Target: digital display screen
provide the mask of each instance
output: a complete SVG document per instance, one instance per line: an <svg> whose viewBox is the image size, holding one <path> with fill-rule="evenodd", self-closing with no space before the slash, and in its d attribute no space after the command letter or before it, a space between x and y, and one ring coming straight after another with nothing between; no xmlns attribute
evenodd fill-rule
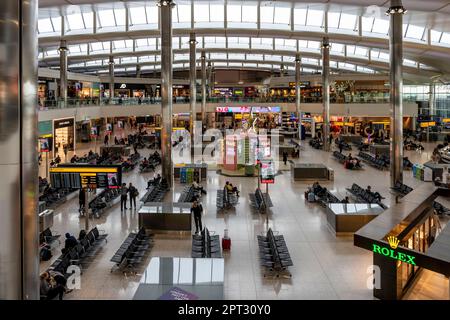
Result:
<svg viewBox="0 0 450 320"><path fill-rule="evenodd" d="M40 153L41 152L48 152L50 151L49 142L48 138L39 138Z"/></svg>
<svg viewBox="0 0 450 320"><path fill-rule="evenodd" d="M98 133L97 128L98 127L94 126L92 127L91 128L91 137L98 137Z"/></svg>
<svg viewBox="0 0 450 320"><path fill-rule="evenodd" d="M121 183L121 167L116 165L105 166L87 165L75 165L63 164L50 169L50 179L51 185L55 188L74 188L78 189L83 188L89 188L94 189L98 188L103 189L116 189L120 187Z"/></svg>
<svg viewBox="0 0 450 320"><path fill-rule="evenodd" d="M275 175L275 166L273 161L271 160L262 160L261 163L261 183L272 184L274 183Z"/></svg>

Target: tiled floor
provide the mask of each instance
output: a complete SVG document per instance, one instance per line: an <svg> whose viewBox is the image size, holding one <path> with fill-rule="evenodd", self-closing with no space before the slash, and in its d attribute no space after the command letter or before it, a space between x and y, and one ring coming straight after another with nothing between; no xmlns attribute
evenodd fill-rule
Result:
<svg viewBox="0 0 450 320"><path fill-rule="evenodd" d="M227 178L209 170L206 186L208 193L202 200L205 211L203 222L210 230L214 230L222 236L224 229L228 229L232 242L231 252L225 254L225 299L373 299L372 291L365 286L369 275L365 272L372 263L372 256L370 252L354 246L352 237L336 237L328 230L324 208L305 202L303 191L312 183L292 182L289 171L284 171L276 179L276 183L270 186L269 190L274 206L269 214L263 215L251 212L247 194L254 191L257 185L257 178ZM98 255L83 272L81 290L76 290L65 297L69 299L131 299L138 285L140 275L125 277L120 273L110 273L113 263L109 261L128 233L137 228L137 215L134 211L120 212L120 205L115 205L102 217L89 222L109 233L108 243L104 245ZM323 163L335 170L335 180L323 184L341 197L346 193L345 188L355 182L363 186L369 184L386 198L385 203L389 204L391 200L389 189L389 172L376 170L366 165L362 171L349 171L332 158L332 154L312 149L306 143L299 161L306 163ZM269 227L284 235L294 264L290 269L293 278L272 280L264 278L259 263L256 236ZM171 256L190 257L191 237L186 235L156 235L155 245L146 260L153 256ZM84 227L84 220L78 217L78 200L77 196L57 208L53 229L61 233L70 232L77 236L80 229ZM216 190L223 187L226 180L232 181L241 191L241 196L235 210L224 213L218 213L215 206ZM412 299L448 298L448 280L434 278L433 286L439 286L439 290L428 290L422 295L423 286L418 285L418 294L408 296ZM143 193L148 179L152 177L153 173L139 174L136 168L133 172L124 174L124 181L133 183ZM424 162L429 159L432 146L428 145L424 153L405 152L413 162ZM406 184L415 187L422 182L412 178L411 172L405 170L404 179ZM80 145L78 153L93 146ZM179 192L183 186L177 184L175 191ZM41 263L41 269L47 267L48 263ZM55 249L56 257L59 250Z"/></svg>

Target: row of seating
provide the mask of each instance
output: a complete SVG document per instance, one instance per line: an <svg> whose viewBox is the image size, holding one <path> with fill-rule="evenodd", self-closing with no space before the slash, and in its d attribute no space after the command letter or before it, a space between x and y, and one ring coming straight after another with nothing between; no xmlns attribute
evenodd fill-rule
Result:
<svg viewBox="0 0 450 320"><path fill-rule="evenodd" d="M382 170L388 167L388 163L386 163L386 161L382 159L374 157L374 156L368 153L360 151L358 155L358 157L359 157L370 165L380 170Z"/></svg>
<svg viewBox="0 0 450 320"><path fill-rule="evenodd" d="M348 191L353 195L360 201L364 203L373 203L377 204L384 209L387 209L387 206L382 203L376 196L375 198L374 192L369 192L364 189L355 183L354 182L351 188L346 188L347 192Z"/></svg>
<svg viewBox="0 0 450 320"><path fill-rule="evenodd" d="M358 148L359 151L367 151L369 148L369 144L367 143L365 143L361 140L359 140L352 143L354 144L356 148Z"/></svg>
<svg viewBox="0 0 450 320"><path fill-rule="evenodd" d="M413 166L413 163L407 158L409 157L403 157L403 169L407 170L411 170ZM384 154L381 154L379 158L380 160L385 162L388 167L390 163L390 158L388 155Z"/></svg>
<svg viewBox="0 0 450 320"><path fill-rule="evenodd" d="M257 238L259 248L260 262L261 266L265 267L269 272L264 274L265 278L268 274L278 277L281 275L286 275L290 277L292 276L287 269L290 266L294 266L291 258L283 236L281 235L275 235L270 227L266 234L267 235L258 235Z"/></svg>
<svg viewBox="0 0 450 320"><path fill-rule="evenodd" d="M222 209L227 209L231 207L233 207L238 204L238 199L235 193L231 193L225 188L217 190L216 200L216 204L217 208Z"/></svg>
<svg viewBox="0 0 450 320"><path fill-rule="evenodd" d="M104 189L92 199L89 203L89 208L91 209L91 213L93 217L99 218L103 213L105 208L112 206L114 204L114 200L118 199L120 195L118 189Z"/></svg>
<svg viewBox="0 0 450 320"><path fill-rule="evenodd" d="M110 260L110 261L115 263L111 270L111 272L116 270L120 270L125 273L127 269L128 270L135 273L135 267L139 265L143 261L144 257L148 250L153 244L153 239L146 234L145 228L141 228L137 233L130 233Z"/></svg>
<svg viewBox="0 0 450 320"><path fill-rule="evenodd" d="M268 193L262 193L261 189L257 188L254 193L249 193L250 205L254 208L258 210L264 210L268 208L273 207L273 204L270 197Z"/></svg>
<svg viewBox="0 0 450 320"><path fill-rule="evenodd" d="M169 188L167 183L163 178L160 182L155 185L152 185L148 187L147 191L144 196L139 200L144 203L149 202L162 202Z"/></svg>
<svg viewBox="0 0 450 320"><path fill-rule="evenodd" d="M192 236L192 258L222 258L220 242L220 238L219 235L211 235L208 229L205 227L199 235L196 234Z"/></svg>
<svg viewBox="0 0 450 320"><path fill-rule="evenodd" d="M322 141L318 138L312 138L309 142L310 146L316 149L322 149L323 145Z"/></svg>
<svg viewBox="0 0 450 320"><path fill-rule="evenodd" d="M347 156L343 154L338 151L334 151L333 154L334 158L340 162L340 163L344 163L348 158Z"/></svg>
<svg viewBox="0 0 450 320"><path fill-rule="evenodd" d="M195 190L193 186L191 185L187 185L189 186L185 186L179 197L178 202L192 202L196 199L198 199L201 197L201 193L199 190Z"/></svg>
<svg viewBox="0 0 450 320"><path fill-rule="evenodd" d="M60 244L60 240L58 239L62 236L59 234L54 233L49 229L51 228L46 228L46 229L39 233L39 241L40 245L44 244L45 243L51 246L56 242L58 242L58 244Z"/></svg>
<svg viewBox="0 0 450 320"><path fill-rule="evenodd" d="M341 145L343 150L348 150L348 151L352 150L352 147L346 142L345 141L338 138L336 138L335 141L336 146L340 147Z"/></svg>
<svg viewBox="0 0 450 320"><path fill-rule="evenodd" d="M402 197L413 191L413 188L406 185L400 182L396 182L396 183L392 189L391 187L392 190L397 196ZM433 208L436 212L436 214L441 215L450 213L450 209L444 206L440 203L434 200L433 204Z"/></svg>
<svg viewBox="0 0 450 320"><path fill-rule="evenodd" d="M71 265L76 265L82 269L89 260L91 258L95 256L98 251L97 250L99 246L103 241L107 242L107 233L100 234L99 230L95 227L89 231L84 238L80 240L78 244L70 249L55 260L47 270L48 271L56 271L62 274L67 278L72 274L67 273L67 268Z"/></svg>
<svg viewBox="0 0 450 320"><path fill-rule="evenodd" d="M326 207L329 203L341 203L341 200L331 193L328 189L317 184L318 185L314 185L305 192L305 199L313 199L309 195L310 192L312 192L314 199L315 202L319 202L322 206Z"/></svg>
<svg viewBox="0 0 450 320"><path fill-rule="evenodd" d="M47 186L44 190L42 195L40 196L39 197L39 201L44 201L45 203L46 208L54 208L59 205L65 202L69 194L75 191L75 189L61 188L53 188L48 185Z"/></svg>

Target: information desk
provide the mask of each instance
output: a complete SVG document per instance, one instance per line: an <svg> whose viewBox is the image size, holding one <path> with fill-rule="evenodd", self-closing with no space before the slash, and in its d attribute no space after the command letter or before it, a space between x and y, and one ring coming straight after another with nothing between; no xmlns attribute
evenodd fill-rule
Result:
<svg viewBox="0 0 450 320"><path fill-rule="evenodd" d="M193 164L175 165L174 168L174 179L181 179L182 173L182 171L186 171L186 174L192 174L194 178L195 177L200 177L199 181L203 181L207 179L207 174L208 166L205 162L200 164ZM192 183L191 179L186 179L186 181L180 181L183 183Z"/></svg>
<svg viewBox="0 0 450 320"><path fill-rule="evenodd" d="M362 141L362 136L360 135L344 134L339 135L339 137L344 141L348 143L358 143Z"/></svg>
<svg viewBox="0 0 450 320"><path fill-rule="evenodd" d="M154 231L191 231L191 216L190 209L192 205L191 203L146 202L141 208L138 213L139 215L139 228L143 227L146 229L150 229Z"/></svg>
<svg viewBox="0 0 450 320"><path fill-rule="evenodd" d="M310 179L319 180L332 180L334 179L333 175L333 171L328 168L324 164L305 163L291 163L291 175L294 180L312 180Z"/></svg>
<svg viewBox="0 0 450 320"><path fill-rule="evenodd" d="M124 156L129 156L131 153L131 148L124 145L112 145L110 146L101 146L100 149L100 154L103 154L103 152L110 152L115 155Z"/></svg>
<svg viewBox="0 0 450 320"><path fill-rule="evenodd" d="M142 274L139 285L135 294L133 300L224 300L224 258L189 258L167 257L152 257L149 264L146 269Z"/></svg>
<svg viewBox="0 0 450 320"><path fill-rule="evenodd" d="M369 146L369 153L370 153L377 156L384 155L385 155L389 156L390 152L390 146L388 145L375 144Z"/></svg>
<svg viewBox="0 0 450 320"><path fill-rule="evenodd" d="M345 235L352 234L358 230L385 210L377 204L351 203L346 204L340 203L330 203L327 207L327 219L328 225L332 228L336 235Z"/></svg>

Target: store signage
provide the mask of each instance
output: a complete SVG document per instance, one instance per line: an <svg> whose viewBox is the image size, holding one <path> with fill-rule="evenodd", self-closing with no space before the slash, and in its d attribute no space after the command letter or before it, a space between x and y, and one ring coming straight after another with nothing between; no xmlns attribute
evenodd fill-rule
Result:
<svg viewBox="0 0 450 320"><path fill-rule="evenodd" d="M387 238L390 248L385 247L377 244L373 244L373 252L395 260L398 260L415 266L416 264L414 260L415 260L415 256L413 256L403 253L396 251L397 248L400 241L394 236L390 236Z"/></svg>
<svg viewBox="0 0 450 320"><path fill-rule="evenodd" d="M227 107L216 107L216 112L221 113L250 113L251 111L251 107L245 107L247 106L241 107L229 107L225 106Z"/></svg>
<svg viewBox="0 0 450 320"><path fill-rule="evenodd" d="M333 122L333 125L338 126L343 126L344 124L344 122Z"/></svg>
<svg viewBox="0 0 450 320"><path fill-rule="evenodd" d="M422 122L420 123L420 127L424 128L429 127L435 126L436 124L436 122L432 121L428 122Z"/></svg>
<svg viewBox="0 0 450 320"><path fill-rule="evenodd" d="M301 88L308 87L310 86L310 82L308 81L300 81L300 86ZM296 82L289 82L289 87L294 87L296 86Z"/></svg>
<svg viewBox="0 0 450 320"><path fill-rule="evenodd" d="M120 89L126 89L126 85L127 84L123 83L120 85Z"/></svg>
<svg viewBox="0 0 450 320"><path fill-rule="evenodd" d="M346 122L345 121L344 126L354 127L354 123L352 122Z"/></svg>
<svg viewBox="0 0 450 320"><path fill-rule="evenodd" d="M281 112L281 107L277 106L273 107L252 107L252 112L255 113L271 113L269 112L277 113Z"/></svg>
<svg viewBox="0 0 450 320"><path fill-rule="evenodd" d="M68 119L54 120L54 129L67 127L74 126L74 118L70 118Z"/></svg>
<svg viewBox="0 0 450 320"><path fill-rule="evenodd" d="M443 118L442 121L444 123L449 123L450 122L450 118Z"/></svg>

